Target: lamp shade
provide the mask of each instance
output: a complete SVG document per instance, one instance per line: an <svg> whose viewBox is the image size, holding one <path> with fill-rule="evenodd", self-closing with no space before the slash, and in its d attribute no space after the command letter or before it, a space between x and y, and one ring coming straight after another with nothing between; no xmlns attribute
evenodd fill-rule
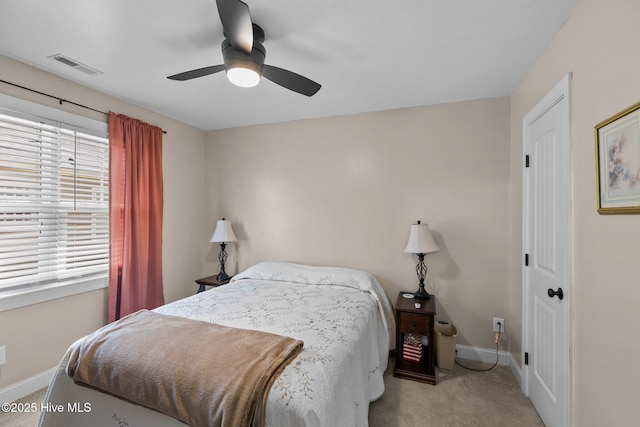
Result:
<svg viewBox="0 0 640 427"><path fill-rule="evenodd" d="M412 224L410 230L410 234L408 242L404 250L405 253L422 254L439 251L439 248L434 240L432 235L428 227L428 224L421 224L419 220L417 224Z"/></svg>
<svg viewBox="0 0 640 427"><path fill-rule="evenodd" d="M218 243L227 242L236 242L237 240L232 228L230 221L229 221L224 218L222 220L218 220L216 226L215 230L211 238L210 242L220 242Z"/></svg>

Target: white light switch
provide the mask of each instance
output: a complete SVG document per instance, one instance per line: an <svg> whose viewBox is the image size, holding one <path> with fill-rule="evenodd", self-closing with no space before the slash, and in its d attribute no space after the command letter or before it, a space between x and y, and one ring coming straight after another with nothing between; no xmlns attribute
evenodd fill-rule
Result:
<svg viewBox="0 0 640 427"><path fill-rule="evenodd" d="M6 362L6 346L0 346L0 365L4 365Z"/></svg>

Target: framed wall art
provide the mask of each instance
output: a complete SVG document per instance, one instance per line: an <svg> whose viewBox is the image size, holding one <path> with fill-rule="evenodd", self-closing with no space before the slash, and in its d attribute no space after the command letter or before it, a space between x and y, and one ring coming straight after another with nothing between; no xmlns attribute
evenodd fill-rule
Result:
<svg viewBox="0 0 640 427"><path fill-rule="evenodd" d="M596 171L597 181L597 209L600 214L640 214L640 103L638 103L607 119L595 126Z"/></svg>

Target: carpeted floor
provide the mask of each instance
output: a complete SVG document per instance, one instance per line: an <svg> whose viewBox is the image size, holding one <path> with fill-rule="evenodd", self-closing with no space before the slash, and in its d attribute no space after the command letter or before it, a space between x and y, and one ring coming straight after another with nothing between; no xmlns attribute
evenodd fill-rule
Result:
<svg viewBox="0 0 640 427"><path fill-rule="evenodd" d="M38 410L37 412L21 413L10 413L0 412L0 427L36 427L39 421L40 413ZM39 406L44 400L46 392L46 388L44 388L23 398L18 400L17 402L27 404L35 403Z"/></svg>
<svg viewBox="0 0 640 427"><path fill-rule="evenodd" d="M544 426L531 402L522 392L509 367L505 366L497 366L492 370L484 372L477 372L465 369L456 364L453 370L438 370L438 381L436 386L393 377L393 360L391 358L389 368L385 374L385 394L369 406L369 427L406 426L445 427L459 426L488 427L512 426L527 427ZM492 366L466 360L459 360L466 366L479 369Z"/></svg>
<svg viewBox="0 0 640 427"><path fill-rule="evenodd" d="M385 378L386 391L382 397L370 405L369 416L370 427L408 427L413 426L446 427L461 426L486 427L514 426L525 427L544 426L531 403L524 395L508 367L499 366L488 372L477 372L466 370L457 365L451 371L440 370L436 386L403 379L394 378L392 374L393 359L391 359ZM34 427L38 425L39 414L8 414L0 412L0 427ZM19 400L24 403L43 402L46 388ZM466 365L477 368L485 366L474 362L461 360Z"/></svg>

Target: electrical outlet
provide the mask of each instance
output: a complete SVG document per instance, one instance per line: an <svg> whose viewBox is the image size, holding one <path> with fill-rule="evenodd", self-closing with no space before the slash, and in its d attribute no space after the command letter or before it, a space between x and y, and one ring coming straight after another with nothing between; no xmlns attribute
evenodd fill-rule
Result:
<svg viewBox="0 0 640 427"><path fill-rule="evenodd" d="M0 365L4 365L6 362L6 346L0 346Z"/></svg>
<svg viewBox="0 0 640 427"><path fill-rule="evenodd" d="M505 327L505 323L503 318L493 318L493 332L495 332L504 333ZM500 323L500 325L497 324Z"/></svg>

